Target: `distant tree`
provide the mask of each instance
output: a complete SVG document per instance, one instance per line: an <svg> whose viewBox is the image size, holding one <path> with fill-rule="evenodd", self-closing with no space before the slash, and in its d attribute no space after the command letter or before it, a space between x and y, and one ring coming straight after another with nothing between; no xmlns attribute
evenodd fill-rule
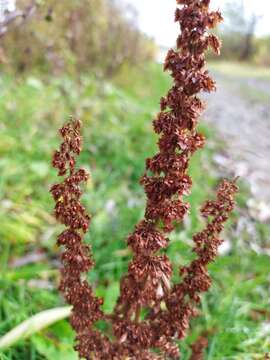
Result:
<svg viewBox="0 0 270 360"><path fill-rule="evenodd" d="M266 35L268 36L261 37L258 39L256 39L256 53L254 59L255 62L260 65L266 66L270 66L270 35Z"/></svg>
<svg viewBox="0 0 270 360"><path fill-rule="evenodd" d="M20 8L16 8L16 0L1 0L0 3L0 37L3 37L6 33L11 25L13 24L20 25L23 23L33 15L36 11L37 7L37 3L36 1L32 1L27 4L27 5Z"/></svg>
<svg viewBox="0 0 270 360"><path fill-rule="evenodd" d="M222 36L223 40L223 53L225 57L233 57L239 60L250 60L255 51L255 36L256 28L260 19L259 15L253 12L248 14L243 0L232 0L225 4L224 12L226 21L221 27Z"/></svg>
<svg viewBox="0 0 270 360"><path fill-rule="evenodd" d="M29 0L17 0L17 9L6 16L14 18L13 23L17 23L18 18L23 21L35 12L34 16L23 26L11 26L6 32L7 24L3 24L2 28L6 35L1 43L2 50L11 68L22 71L34 68L40 68L43 72L78 72L91 70L93 72L107 76L112 76L125 64L139 64L152 59L155 54L155 46L137 27L134 12L126 9L119 0L63 0L59 1L51 0L42 1L40 0L32 1L29 6Z"/></svg>
<svg viewBox="0 0 270 360"><path fill-rule="evenodd" d="M254 43L255 36L255 32L256 28L259 18L259 16L253 13L250 18L244 40L243 49L241 57L241 60L250 60L254 52L254 47L255 41Z"/></svg>

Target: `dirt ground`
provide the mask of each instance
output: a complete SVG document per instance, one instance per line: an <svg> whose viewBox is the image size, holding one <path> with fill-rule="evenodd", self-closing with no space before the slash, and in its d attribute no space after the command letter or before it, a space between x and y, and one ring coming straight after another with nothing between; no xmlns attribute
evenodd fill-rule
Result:
<svg viewBox="0 0 270 360"><path fill-rule="evenodd" d="M219 166L225 168L235 175L246 179L250 185L252 198L248 200L248 205L260 221L266 222L270 220L270 106L270 77L258 76L256 74L252 76L232 76L215 70L213 73L217 83L217 92L205 97L208 105L204 118L212 125L216 128L221 141L225 143L225 149L224 153L217 155L215 159Z"/></svg>

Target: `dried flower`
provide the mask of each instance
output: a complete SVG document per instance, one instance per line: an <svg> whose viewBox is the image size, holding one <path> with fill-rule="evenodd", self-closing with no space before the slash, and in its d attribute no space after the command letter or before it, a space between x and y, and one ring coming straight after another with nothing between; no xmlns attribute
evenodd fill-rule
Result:
<svg viewBox="0 0 270 360"><path fill-rule="evenodd" d="M59 150L54 153L52 165L58 170L58 176L66 176L62 183L54 185L50 190L56 203L55 208L55 213L56 219L67 227L58 237L58 246L64 246L64 250L61 256L62 263L60 288L67 302L73 305L71 319L71 323L74 329L77 333L78 343L77 348L81 356L89 354L96 345L87 343L87 348L84 342L84 336L90 337L93 336L92 326L98 320L103 318L103 314L99 307L102 305L102 300L95 297L92 289L86 281L82 279L82 274L87 272L93 267L93 263L90 248L82 243L83 234L88 230L90 219L84 207L80 202L81 193L80 184L87 181L88 175L84 169L75 170L76 156L80 154L81 150L80 122L77 119L66 124L60 131L63 141Z"/></svg>
<svg viewBox="0 0 270 360"><path fill-rule="evenodd" d="M192 354L190 358L190 360L203 360L204 356L204 351L207 347L208 345L208 341L206 337L204 336L200 336L192 346Z"/></svg>
<svg viewBox="0 0 270 360"><path fill-rule="evenodd" d="M76 156L81 152L80 124L77 120L69 123L59 131L64 140L53 158L53 164L58 170L60 176L66 176L63 182L52 187L51 192L56 202L55 211L56 218L69 228L58 237L58 244L66 246L62 258L63 267L60 288L68 302L73 305L71 323L77 334L77 349L81 357L88 359L113 360L137 359L141 360L164 359L180 359L180 352L176 340L181 339L186 335L191 317L196 316L201 294L209 289L211 282L206 266L215 259L219 246L222 242L219 236L227 219L234 206L234 195L237 190L235 182L226 180L219 186L216 201L207 201L201 210L203 217L209 220L204 230L194 236L194 251L198 256L191 264L180 269L181 282L171 286L172 266L168 258L161 250L165 250L169 242L168 235L183 219L189 209L189 203L183 199L191 190L192 180L188 174L189 162L194 152L204 146L205 137L197 131L197 124L204 107L197 94L203 91L210 92L215 90L215 83L205 68L205 51L210 47L219 54L220 42L215 36L206 32L223 19L220 12L209 12L209 0L176 0L179 5L175 14L175 19L180 25L181 33L177 40L177 50L169 50L163 68L170 72L174 83L166 96L161 98L160 105L161 110L153 122L154 131L159 134L158 153L146 161L146 171L141 180L147 199L144 219L136 226L134 232L128 236L127 242L133 252L133 257L128 268L128 273L123 276L120 286L120 295L113 313L105 316L101 309L102 301L94 296L92 289L81 275L91 269L93 265L90 248L82 243L82 234L88 230L90 219L80 201L81 192L80 184L88 179L84 169L76 170ZM102 319L110 323L108 334L103 334L94 327L96 321ZM194 355L197 350L194 344Z"/></svg>

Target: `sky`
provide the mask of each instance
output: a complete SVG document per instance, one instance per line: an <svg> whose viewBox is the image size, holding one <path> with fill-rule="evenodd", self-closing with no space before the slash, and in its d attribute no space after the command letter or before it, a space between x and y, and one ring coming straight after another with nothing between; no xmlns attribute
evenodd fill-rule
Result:
<svg viewBox="0 0 270 360"><path fill-rule="evenodd" d="M159 45L168 46L172 46L172 39L175 39L177 32L177 25L174 24L172 20L174 16L175 6L176 0L124 0L125 3L132 4L136 9L138 13L138 24L142 31L154 38ZM254 11L257 14L262 16L257 29L257 35L270 34L270 0L243 0L248 12ZM212 0L213 8L222 9L226 0Z"/></svg>

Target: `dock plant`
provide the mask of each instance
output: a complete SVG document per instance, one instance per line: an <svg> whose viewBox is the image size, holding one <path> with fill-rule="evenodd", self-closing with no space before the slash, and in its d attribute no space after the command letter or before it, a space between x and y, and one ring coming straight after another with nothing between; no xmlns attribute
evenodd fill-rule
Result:
<svg viewBox="0 0 270 360"><path fill-rule="evenodd" d="M158 152L152 157L147 159L145 171L140 181L146 193L146 205L144 217L127 237L127 243L133 254L127 273L123 275L120 284L120 294L114 310L111 314L105 314L102 309L103 301L94 294L94 290L87 280L86 274L94 265L91 247L83 243L83 236L88 231L91 220L80 200L82 194L81 185L87 181L88 175L84 169L77 169L76 160L81 151L81 124L79 120L72 120L59 130L63 141L59 149L53 155L53 165L64 180L50 189L56 203L55 208L56 219L67 227L59 236L57 242L63 249L61 256L62 263L60 289L65 299L72 307L71 324L76 333L76 348L81 358L103 360L129 360L180 359L181 341L187 334L191 319L197 315L202 293L207 292L211 285L211 280L207 268L209 263L215 260L222 241L220 235L227 220L234 207L234 198L237 188L235 181L223 180L218 188L216 198L208 201L201 206L201 213L206 223L204 229L193 235L193 251L196 255L189 265L179 267L179 282L172 282L173 265L165 252L170 242L169 235L183 220L189 211L188 197L192 187L192 180L189 174L189 165L192 155L205 144L205 138L198 130L198 123L205 106L198 93L215 91L216 85L206 69L205 53L210 48L218 55L220 51L220 40L210 31L223 20L220 11L210 11L210 0L178 0L174 19L180 26L180 32L175 49L169 49L164 65L164 70L169 72L173 80L173 84L167 95L161 98L159 112L153 122L154 131L158 136ZM207 340L202 337L192 347L193 351L192 360L202 359L204 349L207 345ZM95 323L101 320L108 324L106 332L99 330Z"/></svg>

